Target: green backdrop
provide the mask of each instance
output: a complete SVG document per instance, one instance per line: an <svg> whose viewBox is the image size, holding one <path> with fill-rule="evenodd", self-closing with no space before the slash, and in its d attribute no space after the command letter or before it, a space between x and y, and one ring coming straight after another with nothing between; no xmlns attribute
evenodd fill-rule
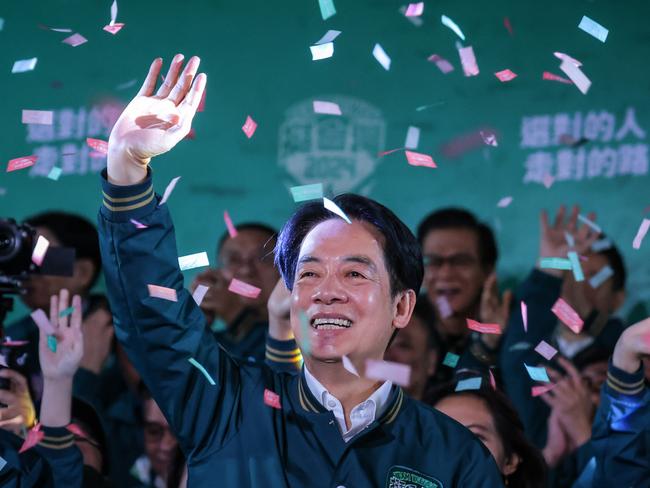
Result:
<svg viewBox="0 0 650 488"><path fill-rule="evenodd" d="M0 91L2 98L0 161L37 153L40 159L33 168L0 175L0 215L23 218L38 211L55 208L76 211L94 219L100 200L97 174L106 160L89 157L85 137L107 138L111 117L135 94L152 59L160 55L168 62L176 52L199 55L208 78L205 111L195 117L195 139L183 141L173 152L155 159L156 186L161 193L171 177L182 176L169 202L176 223L180 255L207 250L213 260L215 241L225 230L222 215L227 208L235 223L253 220L280 226L295 206L287 187L322 180L330 192L351 191L363 192L394 209L413 229L427 212L444 205L467 206L496 229L501 255L499 270L503 279L521 278L534 263L538 245L538 213L543 207L553 211L562 203L582 205L586 210L597 212L600 225L620 246L630 271L626 314L643 315L643 304L650 302L649 241L638 251L630 245L650 202L646 132L650 130L649 84L650 32L646 21L650 8L646 1L427 1L418 26L399 13L400 1L335 0L337 14L323 21L317 0L265 1L120 1L117 21L127 25L115 36L101 30L110 20L110 0L40 1L3 1L0 12L5 24L0 34ZM553 51L562 51L581 61L593 85L585 96L575 86L541 79L545 70L564 77ZM418 151L434 156L438 169L409 167L402 150L379 158L377 152L403 147L409 125L421 129ZM459 38L439 21L443 13L455 21L467 36L464 45L473 47L481 74L465 78L457 51ZM330 29L341 30L331 59L312 62L309 47ZM21 123L21 109L55 110L53 127L28 127ZM576 27L585 14L611 30L604 44ZM336 101L341 105L342 117L312 114L312 100ZM71 29L87 38L88 42L75 48L60 42L71 34L49 31L39 25ZM370 53L378 42L393 60L389 71L384 70ZM32 72L10 74L14 60L39 57ZM435 53L450 61L455 69L446 75L426 58ZM497 134L498 147L484 145L477 131L488 127ZM249 141L240 129L249 114L260 126ZM564 133L591 141L574 149L558 140ZM508 67L519 76L503 84L493 74ZM64 170L58 182L45 177L52 164ZM539 181L547 172L556 178L549 189ZM497 202L508 195L514 199L507 208L497 208ZM637 127L625 127L626 117L633 117ZM508 16L513 35L503 26Z"/></svg>

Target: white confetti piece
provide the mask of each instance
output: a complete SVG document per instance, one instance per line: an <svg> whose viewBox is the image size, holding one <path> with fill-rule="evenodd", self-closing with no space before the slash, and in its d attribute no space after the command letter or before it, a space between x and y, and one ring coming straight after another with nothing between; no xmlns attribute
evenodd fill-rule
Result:
<svg viewBox="0 0 650 488"><path fill-rule="evenodd" d="M353 223L350 220L340 207L334 202L326 197L323 197L323 203L324 207L337 215L347 222L349 224Z"/></svg>
<svg viewBox="0 0 650 488"><path fill-rule="evenodd" d="M557 350L549 344L543 340L535 347L535 351L546 359L550 360L557 354Z"/></svg>
<svg viewBox="0 0 650 488"><path fill-rule="evenodd" d="M206 294L209 289L209 287L204 285L199 284L192 294L192 296L195 302L200 306Z"/></svg>
<svg viewBox="0 0 650 488"><path fill-rule="evenodd" d="M391 59L384 50L378 42L374 47L372 53L376 60L381 64L384 69L388 71L390 68L391 63Z"/></svg>
<svg viewBox="0 0 650 488"><path fill-rule="evenodd" d="M348 357L344 355L343 357L342 355L342 363L344 368L349 372L354 375L358 377L360 376L357 370L354 365Z"/></svg>
<svg viewBox="0 0 650 488"><path fill-rule="evenodd" d="M479 68L478 68L474 52L471 46L459 48L459 54L465 77L476 76L479 74Z"/></svg>
<svg viewBox="0 0 650 488"><path fill-rule="evenodd" d="M334 52L334 42L324 43L326 44L316 45L310 46L312 57L313 61L325 59L332 57Z"/></svg>
<svg viewBox="0 0 650 488"><path fill-rule="evenodd" d="M465 36L457 24L451 19L445 15L441 15L441 20L442 24L451 29L461 40L465 41Z"/></svg>
<svg viewBox="0 0 650 488"><path fill-rule="evenodd" d="M313 107L314 113L321 114L338 115L342 115L340 107L337 103L325 101L315 100L313 102Z"/></svg>
<svg viewBox="0 0 650 488"><path fill-rule="evenodd" d="M639 250L641 246L644 238L650 228L650 219L643 219L641 224L633 241L633 249Z"/></svg>
<svg viewBox="0 0 650 488"><path fill-rule="evenodd" d="M318 41L314 44L316 45L320 45L333 42L341 33L341 31L335 30L328 30L326 34Z"/></svg>
<svg viewBox="0 0 650 488"><path fill-rule="evenodd" d="M163 196L159 204L160 205L162 205L167 202L167 201L171 195L177 183L180 180L181 176L173 178L167 186L163 194Z"/></svg>
<svg viewBox="0 0 650 488"><path fill-rule="evenodd" d="M604 43L608 36L609 31L604 27L587 16L583 16L578 26L582 30L587 33Z"/></svg>
<svg viewBox="0 0 650 488"><path fill-rule="evenodd" d="M202 267L209 266L209 261L208 256L206 252L202 252L193 254L182 256L178 258L179 266L181 271Z"/></svg>
<svg viewBox="0 0 650 488"><path fill-rule="evenodd" d="M554 56L563 61L566 61L571 63L578 67L582 66L582 63L574 58L565 53L559 52L553 52Z"/></svg>
<svg viewBox="0 0 650 488"><path fill-rule="evenodd" d="M436 298L436 305L441 318L445 319L453 315L453 310L446 296L440 296Z"/></svg>
<svg viewBox="0 0 650 488"><path fill-rule="evenodd" d="M479 133L484 143L489 146L498 147L498 143L495 134L491 132L486 130L486 131L481 130Z"/></svg>
<svg viewBox="0 0 650 488"><path fill-rule="evenodd" d="M579 214L578 216L578 220L579 220L583 223L588 226L598 234L602 233L602 229L595 223L586 217L583 216Z"/></svg>
<svg viewBox="0 0 650 488"><path fill-rule="evenodd" d="M410 379L411 369L409 365L381 360L367 359L365 366L365 372L364 376L369 379L381 381L390 381L401 386L408 387L410 383Z"/></svg>
<svg viewBox="0 0 650 488"><path fill-rule="evenodd" d="M38 58L34 57L34 58L27 59L15 61L12 68L12 73L19 73L26 72L34 70L37 63Z"/></svg>
<svg viewBox="0 0 650 488"><path fill-rule="evenodd" d="M614 270L608 265L606 265L598 271L595 275L590 278L589 283L592 288L596 289L607 280L614 275Z"/></svg>
<svg viewBox="0 0 650 488"><path fill-rule="evenodd" d="M560 68L571 80L582 93L586 94L591 86L591 82L581 70L577 65L565 60L561 63Z"/></svg>
<svg viewBox="0 0 650 488"><path fill-rule="evenodd" d="M513 197L511 196L508 196L501 198L497 204L497 207L502 208L508 207L511 203L513 201Z"/></svg>
<svg viewBox="0 0 650 488"><path fill-rule="evenodd" d="M420 132L420 128L413 126L409 126L408 128L404 146L407 149L417 149L419 144Z"/></svg>
<svg viewBox="0 0 650 488"><path fill-rule="evenodd" d="M41 266L50 244L50 242L43 235L39 235L31 256L32 262L38 266Z"/></svg>

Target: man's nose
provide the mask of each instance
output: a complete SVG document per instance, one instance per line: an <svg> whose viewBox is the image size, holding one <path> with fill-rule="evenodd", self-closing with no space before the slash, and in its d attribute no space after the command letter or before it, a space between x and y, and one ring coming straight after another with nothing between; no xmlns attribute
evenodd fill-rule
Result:
<svg viewBox="0 0 650 488"><path fill-rule="evenodd" d="M343 285L337 277L329 275L323 278L314 292L313 297L314 302L329 305L335 303L343 302L347 301L347 293Z"/></svg>

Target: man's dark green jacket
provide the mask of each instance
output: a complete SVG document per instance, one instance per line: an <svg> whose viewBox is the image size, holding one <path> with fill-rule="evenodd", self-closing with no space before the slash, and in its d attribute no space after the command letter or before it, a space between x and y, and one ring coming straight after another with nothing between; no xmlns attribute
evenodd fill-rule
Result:
<svg viewBox="0 0 650 488"><path fill-rule="evenodd" d="M106 283L117 336L167 418L185 454L189 469L189 486L284 487L486 487L502 486L501 477L489 452L467 429L444 415L408 398L396 386L383 415L349 442L344 442L333 414L322 408L306 387L303 375L275 373L265 364L240 364L226 353L205 326L203 314L185 288L179 266L173 225L166 205L159 205L159 197L154 193L150 176L140 184L124 187L110 185L103 174L104 201L99 216L99 232ZM175 289L178 301L150 297L147 284ZM265 395L278 395L280 409L264 403ZM206 374L189 362L191 358L205 369ZM137 229L131 218L145 225L144 229Z"/></svg>

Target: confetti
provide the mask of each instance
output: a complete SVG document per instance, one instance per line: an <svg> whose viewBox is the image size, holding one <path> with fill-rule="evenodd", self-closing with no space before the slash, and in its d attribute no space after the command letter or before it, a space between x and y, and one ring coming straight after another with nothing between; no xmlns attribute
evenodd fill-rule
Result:
<svg viewBox="0 0 650 488"><path fill-rule="evenodd" d="M544 186L548 189L552 186L553 183L555 178L551 175L550 174L546 174L543 178L543 182Z"/></svg>
<svg viewBox="0 0 650 488"><path fill-rule="evenodd" d="M175 289L165 287L157 285L147 284L149 296L175 302L177 302L177 293Z"/></svg>
<svg viewBox="0 0 650 488"><path fill-rule="evenodd" d="M530 366L524 363L524 365L531 379L535 381L550 382L547 371L544 367L540 367Z"/></svg>
<svg viewBox="0 0 650 488"><path fill-rule="evenodd" d="M587 93L591 85L591 82L578 67L574 64L565 60L560 66L560 68L569 78L583 94Z"/></svg>
<svg viewBox="0 0 650 488"><path fill-rule="evenodd" d="M171 195L177 183L180 179L181 177L179 176L174 178L173 178L167 186L163 194L163 196L159 203L159 206L165 204Z"/></svg>
<svg viewBox="0 0 650 488"><path fill-rule="evenodd" d="M86 141L87 145L95 151L102 154L108 154L108 142L103 140L91 138L87 138Z"/></svg>
<svg viewBox="0 0 650 488"><path fill-rule="evenodd" d="M22 110L22 124L33 124L52 125L53 121L53 111L28 110Z"/></svg>
<svg viewBox="0 0 650 488"><path fill-rule="evenodd" d="M492 389L496 391L496 381L491 369L488 370L490 380L490 384L492 388Z"/></svg>
<svg viewBox="0 0 650 488"><path fill-rule="evenodd" d="M76 47L83 44L87 42L87 39L83 36L78 33L76 33L71 36L68 37L61 42L69 45L73 47Z"/></svg>
<svg viewBox="0 0 650 488"><path fill-rule="evenodd" d="M418 3L412 3L407 6L405 14L406 17L417 17L422 15L424 7L424 2L420 2Z"/></svg>
<svg viewBox="0 0 650 488"><path fill-rule="evenodd" d="M426 59L430 62L434 62L443 74L446 74L454 70L453 65L447 60L436 54L433 54Z"/></svg>
<svg viewBox="0 0 650 488"><path fill-rule="evenodd" d="M4 458L0 457L0 472L6 466L7 462ZM0 30L2 30L2 22L1 22L0 23ZM1 18L0 21L3 21L2 20Z"/></svg>
<svg viewBox="0 0 650 488"><path fill-rule="evenodd" d="M398 148L378 153L378 157L382 157L393 153L402 150L406 148L401 147L403 148Z"/></svg>
<svg viewBox="0 0 650 488"><path fill-rule="evenodd" d="M179 266L181 271L202 267L209 266L208 256L206 252L201 252L193 254L182 256L178 258Z"/></svg>
<svg viewBox="0 0 650 488"><path fill-rule="evenodd" d="M345 369L352 374L358 377L360 376L357 370L354 365L349 358L345 355L343 355L342 358L342 362L344 369Z"/></svg>
<svg viewBox="0 0 650 488"><path fill-rule="evenodd" d="M436 298L436 305L441 318L445 319L453 315L453 310L446 296L440 296Z"/></svg>
<svg viewBox="0 0 650 488"><path fill-rule="evenodd" d="M54 181L58 181L62 173L62 168L54 166L50 171L47 176L47 178L52 180Z"/></svg>
<svg viewBox="0 0 650 488"><path fill-rule="evenodd" d="M510 352L517 351L521 351L528 350L532 348L532 344L522 341L523 342L518 342L513 345L509 347L508 351Z"/></svg>
<svg viewBox="0 0 650 488"><path fill-rule="evenodd" d="M535 351L547 360L551 360L557 353L556 349L546 342L542 340L535 348Z"/></svg>
<svg viewBox="0 0 650 488"><path fill-rule="evenodd" d="M559 320L572 330L574 333L579 334L581 331L584 323L576 311L565 301L561 298L559 298L552 307L552 312L557 316Z"/></svg>
<svg viewBox="0 0 650 488"><path fill-rule="evenodd" d="M74 306L71 306L59 312L59 318L61 318L66 317L70 315L74 312L75 308Z"/></svg>
<svg viewBox="0 0 650 488"><path fill-rule="evenodd" d="M406 149L417 149L419 144L420 132L420 128L413 126L409 126L407 132L405 143L404 145Z"/></svg>
<svg viewBox="0 0 650 488"><path fill-rule="evenodd" d="M482 139L485 144L491 146L498 147L498 143L495 134L489 131L486 131L480 130L479 133Z"/></svg>
<svg viewBox="0 0 650 488"><path fill-rule="evenodd" d="M6 172L10 172L27 168L28 167L33 166L36 162L38 158L37 156L28 156L26 157L22 157L13 159L9 161L7 167Z"/></svg>
<svg viewBox="0 0 650 488"><path fill-rule="evenodd" d="M32 252L31 261L38 266L41 266L45 256L48 250L50 243L43 235L39 235L36 243Z"/></svg>
<svg viewBox="0 0 650 488"><path fill-rule="evenodd" d="M309 320L306 314L303 310L300 310L299 315L300 323L301 339L301 343L300 348L303 356L309 355L311 351L310 334L310 329Z"/></svg>
<svg viewBox="0 0 650 488"><path fill-rule="evenodd" d="M572 84L574 83L570 80L554 74L550 72L544 71L543 74L542 78L545 80L555 81L566 84Z"/></svg>
<svg viewBox="0 0 650 488"><path fill-rule="evenodd" d="M604 27L598 23L586 16L583 16L578 26L578 28L589 34L604 43L606 41L609 31Z"/></svg>
<svg viewBox="0 0 650 488"><path fill-rule="evenodd" d="M384 69L388 71L390 69L391 61L390 57L386 53L380 44L376 43L374 47L372 53L376 60L381 64Z"/></svg>
<svg viewBox="0 0 650 488"><path fill-rule="evenodd" d="M242 127L242 130L246 135L249 140L253 135L255 132L257 127L257 123L249 116L247 116L245 123Z"/></svg>
<svg viewBox="0 0 650 488"><path fill-rule="evenodd" d="M569 232L565 231L564 232L565 240L570 248L574 248L575 246L575 239Z"/></svg>
<svg viewBox="0 0 650 488"><path fill-rule="evenodd" d="M312 59L313 61L325 59L332 57L334 52L334 43L332 42L323 44L310 46L310 50L312 55Z"/></svg>
<svg viewBox="0 0 650 488"><path fill-rule="evenodd" d="M580 262L578 255L575 251L571 251L567 253L571 265L571 269L572 269L575 281L578 282L584 281L584 274Z"/></svg>
<svg viewBox="0 0 650 488"><path fill-rule="evenodd" d="M319 4L321 15L323 20L326 20L336 14L336 10L334 5L333 0L319 0Z"/></svg>
<svg viewBox="0 0 650 488"><path fill-rule="evenodd" d="M467 325L470 330L476 331L480 333L491 334L502 334L501 326L497 324L486 324L467 318Z"/></svg>
<svg viewBox="0 0 650 488"><path fill-rule="evenodd" d="M189 358L188 361L201 372L211 385L215 387L216 383L214 380L204 367L203 365L202 365L197 361L193 358Z"/></svg>
<svg viewBox="0 0 650 488"><path fill-rule="evenodd" d="M328 30L326 34L318 41L314 44L317 45L321 45L331 43L341 34L341 31L335 30Z"/></svg>
<svg viewBox="0 0 650 488"><path fill-rule="evenodd" d="M56 353L57 349L57 340L55 336L53 335L48 335L47 338L47 345L50 350L54 353Z"/></svg>
<svg viewBox="0 0 650 488"><path fill-rule="evenodd" d="M461 30L455 22L451 19L445 15L441 15L441 20L442 24L451 29L461 40L465 41L465 36L462 32Z"/></svg>
<svg viewBox="0 0 650 488"><path fill-rule="evenodd" d="M323 201L324 207L337 215L347 222L349 224L353 223L351 221L343 211L336 203L329 199L323 196Z"/></svg>
<svg viewBox="0 0 650 488"><path fill-rule="evenodd" d="M12 73L19 73L26 72L34 70L37 63L38 58L34 57L34 58L27 59L15 61L12 68Z"/></svg>
<svg viewBox="0 0 650 488"><path fill-rule="evenodd" d="M442 364L451 368L455 368L459 362L460 356L451 352L447 352L444 359L443 360Z"/></svg>
<svg viewBox="0 0 650 488"><path fill-rule="evenodd" d="M371 359L367 359L365 365L365 377L369 379L389 381L401 386L408 387L410 382L411 367L405 364L380 360Z"/></svg>
<svg viewBox="0 0 650 488"><path fill-rule="evenodd" d="M20 448L19 453L20 454L30 449L38 444L45 436L44 432L40 431L41 423L37 423L33 428L29 430L25 439L25 440Z"/></svg>
<svg viewBox="0 0 650 488"><path fill-rule="evenodd" d="M504 17L503 24L504 22L504 26L507 30L510 35L513 36L513 31L510 20L508 17Z"/></svg>
<svg viewBox="0 0 650 488"><path fill-rule="evenodd" d="M313 107L314 113L320 114L339 115L339 117L342 113L340 108L338 104L333 102L315 100L313 103Z"/></svg>
<svg viewBox="0 0 650 488"><path fill-rule="evenodd" d="M0 31L2 31L4 26L5 21L4 20L3 18L0 18ZM1 471L1 467L0 469Z"/></svg>
<svg viewBox="0 0 650 488"><path fill-rule="evenodd" d="M532 387L531 392L532 396L535 397L545 394L556 386L555 384L549 384L547 385L537 385Z"/></svg>
<svg viewBox="0 0 650 488"><path fill-rule="evenodd" d="M640 249L643 240L645 236L650 228L650 219L643 219L641 224L633 241L632 247L637 250Z"/></svg>
<svg viewBox="0 0 650 488"><path fill-rule="evenodd" d="M87 438L87 436L85 432L78 425L74 424L69 424L66 428L68 431L72 433L76 436L82 438Z"/></svg>
<svg viewBox="0 0 650 488"><path fill-rule="evenodd" d="M588 226L598 234L602 233L602 229L595 223L589 219L579 214L578 216L578 220L579 220L583 223Z"/></svg>
<svg viewBox="0 0 650 488"><path fill-rule="evenodd" d="M507 207L512 203L513 199L513 197L511 196L507 196L502 198L501 198L497 204L498 209L499 208L503 208Z"/></svg>
<svg viewBox="0 0 650 488"><path fill-rule="evenodd" d="M209 289L209 287L205 285L199 284L192 294L192 296L196 304L200 306L206 294Z"/></svg>
<svg viewBox="0 0 650 488"><path fill-rule="evenodd" d="M525 332L527 332L528 324L528 319L527 306L525 302L521 300L520 305L521 313L522 317L523 325Z"/></svg>
<svg viewBox="0 0 650 488"><path fill-rule="evenodd" d="M229 285L228 290L239 295L247 298L254 299L258 297L262 289L259 288L239 280L233 277Z"/></svg>
<svg viewBox="0 0 650 488"><path fill-rule="evenodd" d="M596 289L612 276L613 276L614 272L609 265L605 265L604 267L599 270L596 274L589 279L589 284L592 288Z"/></svg>
<svg viewBox="0 0 650 488"><path fill-rule="evenodd" d="M234 238L236 237L238 233L227 210L225 211L224 212L224 216L223 216L225 224L227 228L230 238Z"/></svg>
<svg viewBox="0 0 650 488"><path fill-rule="evenodd" d="M566 54L561 52L553 52L554 56L563 61L567 61L576 66L582 66L581 62Z"/></svg>
<svg viewBox="0 0 650 488"><path fill-rule="evenodd" d="M419 153L406 150L405 153L408 163L413 166L423 166L433 168L437 168L437 164L433 161L432 157L426 154Z"/></svg>
<svg viewBox="0 0 650 488"><path fill-rule="evenodd" d="M126 24L122 23L116 23L112 25L110 25L110 24L103 27L103 30L113 35L117 34L124 26Z"/></svg>
<svg viewBox="0 0 650 488"><path fill-rule="evenodd" d="M605 239L600 239L592 243L591 248L592 251L597 253L607 249L610 249L612 247L612 243L609 239L603 238Z"/></svg>
<svg viewBox="0 0 650 488"><path fill-rule="evenodd" d="M495 76L502 82L507 82L512 80L517 77L517 74L513 72L509 69L506 69L495 73Z"/></svg>
<svg viewBox="0 0 650 488"><path fill-rule="evenodd" d="M473 377L471 378L463 379L458 382L455 388L456 392L472 390L478 390L481 388L482 378L480 377Z"/></svg>
<svg viewBox="0 0 650 488"><path fill-rule="evenodd" d="M314 184L304 185L292 187L290 189L293 199L296 203L305 201L314 200L320 200L323 196L323 183L316 183Z"/></svg>
<svg viewBox="0 0 650 488"><path fill-rule="evenodd" d="M144 229L148 228L148 226L134 219L130 219L130 222L138 229Z"/></svg>
<svg viewBox="0 0 650 488"><path fill-rule="evenodd" d="M459 49L459 54L464 72L465 77L475 76L479 74L479 69L477 65L476 60L472 46L468 46Z"/></svg>
<svg viewBox="0 0 650 488"><path fill-rule="evenodd" d="M38 309L33 311L30 315L40 330L47 335L53 335L55 332L55 330L44 311L42 309Z"/></svg>
<svg viewBox="0 0 650 488"><path fill-rule="evenodd" d="M540 268L544 269L572 270L572 264L570 260L566 258L552 257L545 257L540 259Z"/></svg>
<svg viewBox="0 0 650 488"><path fill-rule="evenodd" d="M273 408L279 409L281 410L280 398L278 394L268 389L264 389L263 399L265 404Z"/></svg>
<svg viewBox="0 0 650 488"><path fill-rule="evenodd" d="M23 346L29 344L29 341L25 340L11 340L8 336L5 341L2 344L2 346L12 347L16 347Z"/></svg>

